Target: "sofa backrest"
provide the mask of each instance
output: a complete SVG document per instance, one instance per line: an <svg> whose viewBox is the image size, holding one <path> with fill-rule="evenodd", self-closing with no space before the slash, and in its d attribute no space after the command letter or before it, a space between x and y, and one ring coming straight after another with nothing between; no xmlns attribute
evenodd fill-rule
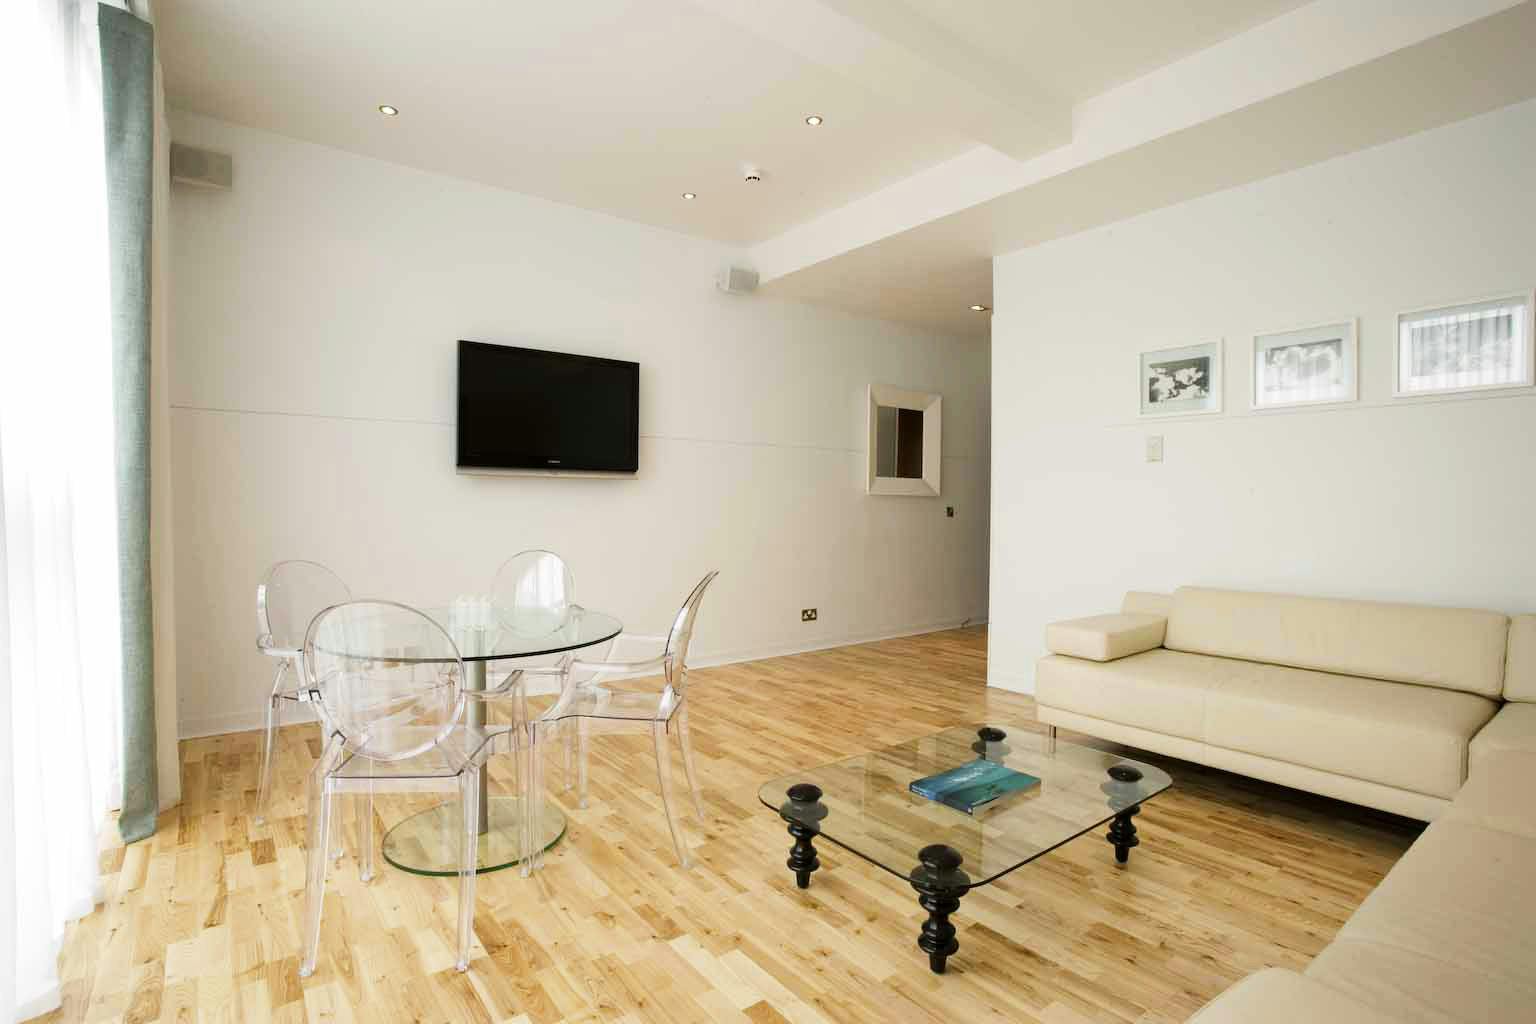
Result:
<svg viewBox="0 0 1536 1024"><path fill-rule="evenodd" d="M1464 691L1497 698L1503 687L1509 620L1504 614L1490 611L1319 598L1190 587L1176 589L1164 645L1170 649Z"/></svg>
<svg viewBox="0 0 1536 1024"><path fill-rule="evenodd" d="M1536 615L1516 615L1511 619L1503 695L1506 701L1536 702Z"/></svg>

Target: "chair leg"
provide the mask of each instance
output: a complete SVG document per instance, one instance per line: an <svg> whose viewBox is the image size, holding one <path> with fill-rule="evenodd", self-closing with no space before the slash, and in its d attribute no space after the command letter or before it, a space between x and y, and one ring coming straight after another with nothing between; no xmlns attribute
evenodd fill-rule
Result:
<svg viewBox="0 0 1536 1024"><path fill-rule="evenodd" d="M341 816L333 810L329 817L330 856L332 861L339 863L344 854L344 843Z"/></svg>
<svg viewBox="0 0 1536 1024"><path fill-rule="evenodd" d="M366 883L372 880L375 871L373 826L374 812L374 783L370 778L366 791L358 802L359 806L358 838L361 880Z"/></svg>
<svg viewBox="0 0 1536 1024"><path fill-rule="evenodd" d="M653 736L661 795L671 834L680 864L685 870L692 866L686 843L677 818L671 775L671 761L667 738L667 722L658 721L653 724Z"/></svg>
<svg viewBox="0 0 1536 1024"><path fill-rule="evenodd" d="M675 716L680 746L682 751L686 778L689 785L695 810L700 824L705 823L707 819L697 774L689 728L689 715L686 699Z"/></svg>
<svg viewBox="0 0 1536 1024"><path fill-rule="evenodd" d="M274 763L276 756L276 736L281 724L280 718L281 686L290 663L287 658L280 660L274 676L272 692L268 702L263 752L254 820L257 825L265 825L271 793L271 783Z"/></svg>
<svg viewBox="0 0 1536 1024"><path fill-rule="evenodd" d="M590 743L590 720L581 717L578 721L578 750L577 754L578 786L578 806L582 809L586 809L588 804L589 757Z"/></svg>
<svg viewBox="0 0 1536 1024"><path fill-rule="evenodd" d="M478 845L478 798L479 772L474 767L463 772L461 779L462 826L459 877L458 954L456 969L461 972L466 971L473 939L473 926Z"/></svg>
<svg viewBox="0 0 1536 1024"><path fill-rule="evenodd" d="M332 831L333 795L328 775L333 757L333 745L328 745L311 774L309 785L309 830L308 834L306 904L303 956L299 970L301 978L313 975L317 960L326 873L328 868L327 843Z"/></svg>
<svg viewBox="0 0 1536 1024"><path fill-rule="evenodd" d="M536 723L530 723L527 728L528 741L525 756L523 815L524 823L524 856L519 873L524 877L528 877L542 867L543 854L541 841L542 833L542 772L541 727Z"/></svg>
<svg viewBox="0 0 1536 1024"><path fill-rule="evenodd" d="M573 787L574 733L566 727L563 738L563 759L562 792L569 792Z"/></svg>

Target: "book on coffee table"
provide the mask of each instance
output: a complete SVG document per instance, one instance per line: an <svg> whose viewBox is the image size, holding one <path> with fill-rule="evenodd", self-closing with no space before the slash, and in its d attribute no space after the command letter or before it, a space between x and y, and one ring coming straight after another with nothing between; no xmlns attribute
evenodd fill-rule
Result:
<svg viewBox="0 0 1536 1024"><path fill-rule="evenodd" d="M1016 771L999 762L977 759L947 771L912 781L909 788L914 793L971 815L1005 797L1032 789L1040 784L1040 779L1035 776Z"/></svg>

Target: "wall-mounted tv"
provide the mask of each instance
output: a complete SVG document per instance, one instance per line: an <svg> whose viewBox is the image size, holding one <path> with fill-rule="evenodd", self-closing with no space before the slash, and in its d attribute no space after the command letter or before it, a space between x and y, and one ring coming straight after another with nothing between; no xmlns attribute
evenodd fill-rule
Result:
<svg viewBox="0 0 1536 1024"><path fill-rule="evenodd" d="M638 472L639 363L460 340L458 352L457 466L462 469L530 469L625 473Z"/></svg>

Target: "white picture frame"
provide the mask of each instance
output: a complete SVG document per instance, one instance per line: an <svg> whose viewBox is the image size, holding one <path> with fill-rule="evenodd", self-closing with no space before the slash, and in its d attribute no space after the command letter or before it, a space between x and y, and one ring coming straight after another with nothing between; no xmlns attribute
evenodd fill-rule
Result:
<svg viewBox="0 0 1536 1024"><path fill-rule="evenodd" d="M1258 334L1253 337L1250 353L1249 392L1250 408L1257 410L1339 404L1357 401L1359 394L1359 364L1358 319L1351 318L1333 322Z"/></svg>
<svg viewBox="0 0 1536 1024"><path fill-rule="evenodd" d="M1139 415L1143 417L1160 417L1217 414L1221 412L1224 383L1222 339L1187 346L1142 352L1139 357L1138 377Z"/></svg>
<svg viewBox="0 0 1536 1024"><path fill-rule="evenodd" d="M1533 342L1533 293L1527 290L1399 313L1395 328L1393 397L1398 398L1536 388L1536 346Z"/></svg>
<svg viewBox="0 0 1536 1024"><path fill-rule="evenodd" d="M884 495L935 496L940 495L942 451L942 398L939 394L919 392L878 384L868 386L868 410L867 493ZM921 448L922 464L920 477L879 475L880 445L879 427L881 407L888 409L913 410L921 413Z"/></svg>

